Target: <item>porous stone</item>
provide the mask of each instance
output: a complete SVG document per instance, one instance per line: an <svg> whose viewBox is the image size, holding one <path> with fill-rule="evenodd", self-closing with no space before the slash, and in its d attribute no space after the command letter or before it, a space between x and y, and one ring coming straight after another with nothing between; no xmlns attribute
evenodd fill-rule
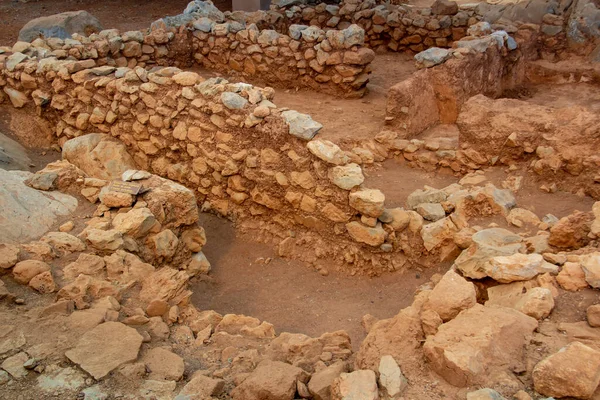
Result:
<svg viewBox="0 0 600 400"><path fill-rule="evenodd" d="M342 166L337 166L330 169L328 173L328 177L331 182L340 188L346 190L350 190L359 185L363 183L365 178L363 174L362 169L359 165L354 163L352 163Z"/></svg>
<svg viewBox="0 0 600 400"><path fill-rule="evenodd" d="M349 205L364 215L377 218L384 212L385 195L380 190L374 189L363 189L350 193L349 198Z"/></svg>

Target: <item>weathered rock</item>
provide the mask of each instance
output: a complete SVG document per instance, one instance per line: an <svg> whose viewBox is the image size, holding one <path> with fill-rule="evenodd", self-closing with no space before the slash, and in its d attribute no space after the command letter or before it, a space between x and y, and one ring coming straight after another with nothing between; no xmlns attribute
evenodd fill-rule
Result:
<svg viewBox="0 0 600 400"><path fill-rule="evenodd" d="M559 220L550 230L550 236L548 242L551 246L562 248L572 248L577 249L586 245L589 241L588 235L591 230L591 226L593 219L593 215L590 213L585 213L577 211L572 214Z"/></svg>
<svg viewBox="0 0 600 400"><path fill-rule="evenodd" d="M334 167L329 170L328 177L330 181L340 188L346 190L350 190L359 185L363 183L365 178L362 172L362 168L357 164L352 163L342 166L338 166Z"/></svg>
<svg viewBox="0 0 600 400"><path fill-rule="evenodd" d="M155 176L144 182L144 186L152 189L143 195L143 199L152 213L161 225L168 228L175 227L179 227L183 225L194 225L198 220L198 209L196 199L194 192L184 186L172 181Z"/></svg>
<svg viewBox="0 0 600 400"><path fill-rule="evenodd" d="M308 390L315 400L328 400L331 396L331 386L336 378L338 378L341 374L347 370L346 363L339 361L313 374L308 384Z"/></svg>
<svg viewBox="0 0 600 400"><path fill-rule="evenodd" d="M474 284L469 282L459 275L453 270L449 270L442 278L430 293L428 299L424 305L424 309L430 309L436 312L445 323L457 316L460 312L473 306L477 303L476 293Z"/></svg>
<svg viewBox="0 0 600 400"><path fill-rule="evenodd" d="M6 244L0 243L0 269L7 269L11 268L18 262L20 251L19 247L15 245Z"/></svg>
<svg viewBox="0 0 600 400"><path fill-rule="evenodd" d="M31 287L35 290L43 294L53 293L56 289L56 285L53 277L50 271L45 271L35 276L30 280L29 285Z"/></svg>
<svg viewBox="0 0 600 400"><path fill-rule="evenodd" d="M66 357L78 365L96 379L100 379L116 368L125 363L136 360L142 341L142 336L138 334L136 330L118 322L106 322L97 326L83 335L79 340L76 346L65 353Z"/></svg>
<svg viewBox="0 0 600 400"><path fill-rule="evenodd" d="M379 383L383 393L383 395L390 399L396 399L401 396L401 395L408 385L408 381L404 376L397 363L392 356L387 355L382 357L378 368L379 376Z"/></svg>
<svg viewBox="0 0 600 400"><path fill-rule="evenodd" d="M472 236L473 244L468 248L462 252L455 262L456 267L467 277L475 279L480 279L487 276L486 269L489 268L489 260L494 257L499 256L510 256L519 252L522 246L522 238L518 235L506 230L499 228L491 228L479 231Z"/></svg>
<svg viewBox="0 0 600 400"><path fill-rule="evenodd" d="M558 283L563 289L571 291L577 291L588 287L588 284L585 278L585 274L580 264L575 262L565 262L561 270L556 279Z"/></svg>
<svg viewBox="0 0 600 400"><path fill-rule="evenodd" d="M150 373L149 378L155 380L172 380L177 381L182 378L184 371L184 361L180 356L162 348L153 348L146 353L142 359Z"/></svg>
<svg viewBox="0 0 600 400"><path fill-rule="evenodd" d="M383 213L384 209L385 196L382 192L376 189L363 189L349 194L349 205L364 215L377 218Z"/></svg>
<svg viewBox="0 0 600 400"><path fill-rule="evenodd" d="M459 8L458 9L458 5L455 1L445 0L436 0L431 6L431 10L433 14L440 15L453 15L457 13Z"/></svg>
<svg viewBox="0 0 600 400"><path fill-rule="evenodd" d="M313 120L309 115L300 113L294 110L289 110L281 113L282 116L289 127L289 133L297 138L309 141L314 137L323 126L319 123Z"/></svg>
<svg viewBox="0 0 600 400"><path fill-rule="evenodd" d="M493 257L484 265L483 269L486 275L501 283L508 283L516 281L528 280L533 278L539 274L542 274L547 272L554 273L558 272L558 267L553 264L546 262L540 254L526 254L516 253L509 256L499 256Z"/></svg>
<svg viewBox="0 0 600 400"><path fill-rule="evenodd" d="M591 287L595 288L600 289L600 252L594 252L580 257L580 261L581 267L585 275L585 280Z"/></svg>
<svg viewBox="0 0 600 400"><path fill-rule="evenodd" d="M25 106L29 100L27 95L13 88L7 86L3 88L4 92L8 97L12 105L16 108L21 108Z"/></svg>
<svg viewBox="0 0 600 400"><path fill-rule="evenodd" d="M199 374L195 374L192 378L183 388L178 395L186 395L203 397L216 396L220 395L224 388L225 382L220 379L215 379Z"/></svg>
<svg viewBox="0 0 600 400"><path fill-rule="evenodd" d="M356 399L367 400L375 400L379 399L379 395L376 377L375 373L371 370L359 370L349 373L342 373L333 383L331 391L332 395L331 400L352 400Z"/></svg>
<svg viewBox="0 0 600 400"><path fill-rule="evenodd" d="M529 281L525 282L516 282L509 284L492 287L487 289L488 299L486 306L492 305L513 308L527 315L537 319L541 319L547 317L554 307L554 298L550 289L535 286L534 281Z"/></svg>
<svg viewBox="0 0 600 400"><path fill-rule="evenodd" d="M442 63L452 56L450 50L436 47L432 47L415 55L414 57L417 64L425 68L429 68Z"/></svg>
<svg viewBox="0 0 600 400"><path fill-rule="evenodd" d="M68 140L64 143L62 151L62 157L78 167L90 176L101 179L110 180L120 179L123 173L128 170L137 169L134 161L127 151L126 146L121 142L114 139L107 135L98 133L92 133Z"/></svg>
<svg viewBox="0 0 600 400"><path fill-rule="evenodd" d="M64 255L76 252L84 251L86 248L85 244L78 238L70 234L63 232L51 232L44 235L40 240L52 246L55 251L59 254Z"/></svg>
<svg viewBox="0 0 600 400"><path fill-rule="evenodd" d="M116 215L112 222L114 228L123 234L135 238L139 238L160 227L150 209L144 207L142 208L135 208L125 213L121 213Z"/></svg>
<svg viewBox="0 0 600 400"><path fill-rule="evenodd" d="M489 382L496 373L502 373L506 365L522 362L525 344L529 342L529 337L537 327L537 321L515 310L502 307L487 307L476 305L461 313L453 320L440 326L437 333L433 336L428 336L423 349L432 369L453 385L462 387L475 384L484 385L495 382Z"/></svg>
<svg viewBox="0 0 600 400"><path fill-rule="evenodd" d="M51 271L51 266L44 262L35 260L25 260L17 263L13 269L13 276L16 281L21 284L26 285L37 275L47 271Z"/></svg>
<svg viewBox="0 0 600 400"><path fill-rule="evenodd" d="M260 400L264 399L281 400L292 400L296 391L296 381L299 380L306 382L308 377L306 373L301 369L285 363L276 361L265 360L261 362L253 372L238 386L231 393L233 400Z"/></svg>
<svg viewBox="0 0 600 400"><path fill-rule="evenodd" d="M345 225L348 232L352 239L358 242L367 244L374 247L382 245L385 241L386 233L381 224L379 223L374 227L370 227L363 224L357 221L353 221Z"/></svg>
<svg viewBox="0 0 600 400"><path fill-rule="evenodd" d="M25 352L20 352L4 360L0 367L10 374L13 378L18 379L23 378L27 376L28 372L22 365L30 358Z"/></svg>
<svg viewBox="0 0 600 400"><path fill-rule="evenodd" d="M426 203L440 203L446 200L448 196L446 192L432 188L427 188L423 190L417 190L411 193L407 198L407 204L410 209L415 209L419 204Z"/></svg>
<svg viewBox="0 0 600 400"><path fill-rule="evenodd" d="M230 334L239 334L252 337L275 337L275 332L272 324L264 321L262 322L256 318L243 315L230 314L226 314L221 320L215 328L215 333L220 332L226 332Z"/></svg>
<svg viewBox="0 0 600 400"><path fill-rule="evenodd" d="M600 383L600 352L578 342L573 342L540 362L534 368L532 374L535 390L541 394L554 397L572 397L584 399L591 398Z"/></svg>
<svg viewBox="0 0 600 400"><path fill-rule="evenodd" d="M11 243L24 243L42 236L55 223L59 216L70 215L76 208L78 203L74 197L57 192L48 192L35 190L25 185L24 181L33 175L27 172L19 171L7 171L0 169L0 204L2 204L2 213L0 213L0 242Z"/></svg>
<svg viewBox="0 0 600 400"><path fill-rule="evenodd" d="M99 197L101 203L110 208L132 207L131 206L134 200L132 195L128 193L124 193L111 190L101 190Z"/></svg>
<svg viewBox="0 0 600 400"><path fill-rule="evenodd" d="M86 36L99 32L103 30L99 20L86 11L73 11L47 16L36 18L28 22L19 32L19 41L31 42L40 37L50 38L53 37L64 39L70 39L73 33L77 33Z"/></svg>
<svg viewBox="0 0 600 400"><path fill-rule="evenodd" d="M348 156L334 143L330 141L326 140L314 139L307 143L307 147L311 153L322 160L335 165L342 165L346 164L349 160Z"/></svg>
<svg viewBox="0 0 600 400"><path fill-rule="evenodd" d="M124 242L122 233L115 229L108 230L106 231L94 228L86 230L86 239L90 244L94 248L98 250L114 251L122 247Z"/></svg>
<svg viewBox="0 0 600 400"><path fill-rule="evenodd" d="M419 213L425 220L430 221L438 221L446 216L444 209L441 204L437 203L423 203L418 205L414 210Z"/></svg>
<svg viewBox="0 0 600 400"><path fill-rule="evenodd" d="M586 311L586 315L588 323L591 327L600 327L600 304L596 304L588 307Z"/></svg>

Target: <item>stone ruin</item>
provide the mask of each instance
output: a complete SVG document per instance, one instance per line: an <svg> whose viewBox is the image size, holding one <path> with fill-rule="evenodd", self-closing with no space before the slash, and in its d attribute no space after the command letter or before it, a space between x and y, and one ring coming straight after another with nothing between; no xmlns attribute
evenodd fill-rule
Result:
<svg viewBox="0 0 600 400"><path fill-rule="evenodd" d="M0 220L0 302L0 391L4 398L163 399L366 399L485 399L598 398L600 379L600 304L581 310L576 321L553 321L553 309L574 292L596 293L600 286L600 202L559 219L551 214L540 217L516 201L524 176L511 177L498 186L486 181L485 170L492 167L512 170L523 164L545 192L571 192L600 201L599 119L597 109L580 105L544 105L507 95L529 85L599 85L600 11L592 1L553 2L531 1L507 5L464 4L438 0L429 8L353 0L333 4L280 1L267 11L222 13L209 1L194 0L180 15L157 20L146 31L105 30L63 38L42 36L0 50L0 103L34 114L63 158L34 173L0 170L3 216ZM413 303L389 319L363 318L367 338L355 348L344 330L313 337L298 333L276 333L274 325L252 317L198 309L191 303L190 279L210 274L211 264L201 250L211 235L198 224L200 211L214 213L232 221L238 229L276 246L279 257L302 260L325 274L334 269L348 274L373 276L447 264L450 268L417 289ZM309 115L274 104L277 90L292 87L355 100L365 95L375 59L382 52L413 53L418 71L388 89L383 130L371 138L336 142L318 137L324 126ZM409 194L405 207L389 206L383 189L365 185L370 170L388 159L401 160L412 168L456 174L461 181L442 188L426 186ZM132 194L115 189L115 181L145 188ZM23 313L25 291L43 294ZM77 220L67 220L82 202L90 212ZM232 78L203 77L199 70L225 72ZM430 134L447 126L456 126L457 136ZM499 217L510 229L485 221ZM261 80L263 87L243 82Z"/></svg>

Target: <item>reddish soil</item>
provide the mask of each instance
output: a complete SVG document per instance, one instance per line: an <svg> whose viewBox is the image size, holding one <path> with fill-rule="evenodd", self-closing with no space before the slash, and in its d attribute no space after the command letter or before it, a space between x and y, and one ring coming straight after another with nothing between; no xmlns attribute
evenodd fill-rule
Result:
<svg viewBox="0 0 600 400"><path fill-rule="evenodd" d="M138 30L148 28L152 22L165 16L177 15L184 10L190 0L146 0L142 1L128 0L35 0L26 1L2 0L0 4L0 45L12 46L17 40L20 29L31 19L63 12L83 10L87 11L99 19L104 29L116 28L123 31ZM231 0L214 0L213 4L223 11L231 10Z"/></svg>

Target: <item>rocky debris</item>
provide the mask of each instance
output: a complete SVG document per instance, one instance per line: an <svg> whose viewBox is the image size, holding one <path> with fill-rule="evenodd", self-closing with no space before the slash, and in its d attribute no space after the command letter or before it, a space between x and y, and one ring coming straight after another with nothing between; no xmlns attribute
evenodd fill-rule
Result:
<svg viewBox="0 0 600 400"><path fill-rule="evenodd" d="M502 256L511 256L519 252L522 247L522 238L518 235L506 230L499 228L491 228L482 230L472 235L473 244L469 248L465 249L455 261L456 268L465 276L474 279L480 279L488 276L487 272L490 268L489 262L493 257Z"/></svg>
<svg viewBox="0 0 600 400"><path fill-rule="evenodd" d="M24 181L33 175L29 172L17 171L5 171L0 168L0 201L3 211L0 220L0 242L15 243L23 243L40 237L47 232L60 216L68 215L74 211L78 204L76 199L64 193L39 191L25 185Z"/></svg>
<svg viewBox="0 0 600 400"><path fill-rule="evenodd" d="M103 30L99 20L95 17L86 11L73 11L47 16L39 17L28 22L19 32L19 41L31 42L40 37L50 38L71 39L72 35L76 33L81 35L88 36L94 33L98 33Z"/></svg>
<svg viewBox="0 0 600 400"><path fill-rule="evenodd" d="M125 145L121 142L101 133L92 133L74 138L67 141L63 144L62 153L62 157L82 170L89 176L106 180L113 180L120 179L123 173L129 170L136 169L136 165L133 159L128 153Z"/></svg>
<svg viewBox="0 0 600 400"><path fill-rule="evenodd" d="M96 379L100 379L118 367L125 363L136 360L142 341L142 336L138 334L136 330L118 322L106 322L97 326L84 334L73 349L66 351L65 356L78 365Z"/></svg>
<svg viewBox="0 0 600 400"><path fill-rule="evenodd" d="M146 366L146 370L150 371L149 379L156 380L170 380L177 381L182 378L184 371L184 361L180 356L162 348L153 348L146 353L142 359Z"/></svg>
<svg viewBox="0 0 600 400"><path fill-rule="evenodd" d="M504 367L508 364L518 364L523 362L524 348L533 332L537 327L537 321L515 310L502 307L485 307L478 304L461 313L451 321L440 326L436 334L427 338L423 348L424 353L433 370L439 374L447 381L453 385L461 387L477 384L482 385L494 384L494 377L498 374L506 374Z"/></svg>
<svg viewBox="0 0 600 400"><path fill-rule="evenodd" d="M458 11L458 5L456 2L448 0L436 0L431 6L431 10L433 14L438 15L455 15Z"/></svg>
<svg viewBox="0 0 600 400"><path fill-rule="evenodd" d="M406 389L408 385L408 381L404 376L397 363L392 356L387 355L382 357L378 368L379 376L379 384L382 396L386 396L390 399L398 399Z"/></svg>
<svg viewBox="0 0 600 400"><path fill-rule="evenodd" d="M85 250L86 248L85 244L78 238L68 233L62 232L49 232L41 238L41 241L49 244L58 255L66 255L75 252L80 252Z"/></svg>
<svg viewBox="0 0 600 400"><path fill-rule="evenodd" d="M541 361L534 368L532 374L535 390L541 394L553 397L573 397L583 399L591 398L600 383L600 352L589 347L579 342L572 342L565 347Z"/></svg>
<svg viewBox="0 0 600 400"><path fill-rule="evenodd" d="M298 380L305 383L308 379L308 375L301 369L283 362L266 360L260 363L252 373L239 385L230 393L234 400L260 400L266 398L276 400L292 400L295 394Z"/></svg>
<svg viewBox="0 0 600 400"><path fill-rule="evenodd" d="M297 138L308 141L314 137L323 126L319 123L313 120L309 115L300 113L293 110L289 110L281 113L289 128L289 133Z"/></svg>
<svg viewBox="0 0 600 400"><path fill-rule="evenodd" d="M61 368L57 366L51 366L51 368L46 369L43 375L40 375L37 379L37 387L43 392L50 395L61 391L76 390L80 389L86 385L85 376L80 372L74 368L66 367L68 368ZM85 397L89 392L88 388L83 391L88 390Z"/></svg>
<svg viewBox="0 0 600 400"><path fill-rule="evenodd" d="M308 383L308 390L315 400L326 400L331 398L331 386L336 378L337 378L343 373L347 371L347 367L344 361L339 361L314 373L311 377Z"/></svg>
<svg viewBox="0 0 600 400"><path fill-rule="evenodd" d="M372 370L357 370L350 373L342 373L333 383L331 391L331 400L349 400L354 399L375 400L379 399L379 394L376 376Z"/></svg>
<svg viewBox="0 0 600 400"><path fill-rule="evenodd" d="M477 298L474 284L464 279L453 270L449 270L442 278L433 289L424 305L424 310L432 310L438 314L442 321L446 322L456 317L460 312L473 306L477 303Z"/></svg>

